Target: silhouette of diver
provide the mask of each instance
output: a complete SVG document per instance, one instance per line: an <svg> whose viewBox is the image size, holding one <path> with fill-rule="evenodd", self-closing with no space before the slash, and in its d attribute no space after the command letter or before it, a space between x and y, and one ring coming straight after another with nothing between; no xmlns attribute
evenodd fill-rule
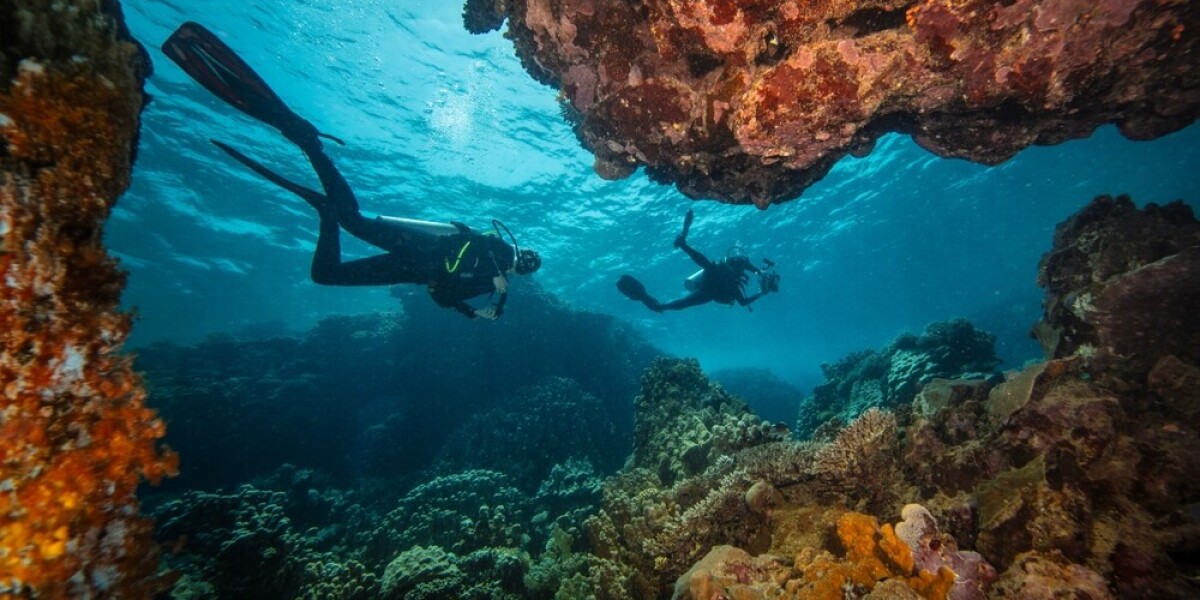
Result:
<svg viewBox="0 0 1200 600"><path fill-rule="evenodd" d="M648 294L643 284L628 274L622 275L617 284L618 290L630 299L642 302L649 309L659 313L668 310L679 310L710 302L732 305L734 302L747 307L766 293L779 291L779 275L773 270L774 262L763 258L764 268L754 266L741 248L735 245L723 260L714 262L687 244L687 236L694 217L693 211L689 210L685 217L683 230L675 239L674 245L685 252L702 270L685 279L685 285L692 293L670 302L662 303ZM759 276L761 291L747 298L744 287L749 280L748 272Z"/></svg>
<svg viewBox="0 0 1200 600"><path fill-rule="evenodd" d="M414 283L426 285L433 300L441 306L453 308L470 318L496 319L502 314L507 297L508 274L529 274L540 268L541 258L535 251L519 247L510 231L499 221L492 220L493 230L482 234L459 222L441 223L383 216L371 219L361 215L355 193L325 153L319 138L325 137L344 145L341 140L319 132L311 123L293 112L239 56L205 27L189 21L180 26L163 45L163 51L192 78L227 103L254 118L277 129L304 152L320 180L324 194L288 180L227 145L212 139L216 146L263 177L306 200L320 216L319 235L312 261L311 278L317 285L368 286ZM343 230L386 252L380 255L342 262L339 231ZM486 294L499 296L495 302L476 310L465 300ZM508 243L501 234L502 227L512 244Z"/></svg>

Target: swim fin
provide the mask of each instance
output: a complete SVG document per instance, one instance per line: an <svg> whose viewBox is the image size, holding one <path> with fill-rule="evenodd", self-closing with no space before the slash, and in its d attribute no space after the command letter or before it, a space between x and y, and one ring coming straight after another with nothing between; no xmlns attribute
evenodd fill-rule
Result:
<svg viewBox="0 0 1200 600"><path fill-rule="evenodd" d="M318 132L314 126L291 110L252 68L212 32L195 22L185 22L163 43L162 51L193 79L221 99L249 116L278 129L292 141L309 139L318 136L325 137L344 145L341 139Z"/></svg>
<svg viewBox="0 0 1200 600"><path fill-rule="evenodd" d="M657 312L662 312L661 305L657 300L650 296L641 282L632 276L626 274L621 276L616 285L619 291L627 297L633 300L641 302L648 308Z"/></svg>
<svg viewBox="0 0 1200 600"><path fill-rule="evenodd" d="M329 205L328 199L324 194L293 182L281 176L235 149L221 142L214 140L209 141L238 161L269 181L299 196L308 202L318 213L322 213Z"/></svg>
<svg viewBox="0 0 1200 600"><path fill-rule="evenodd" d="M694 219L694 212L689 209L685 216L683 228L680 234L675 239L673 243L675 248L682 248L686 243L686 239L693 221Z"/></svg>
<svg viewBox="0 0 1200 600"><path fill-rule="evenodd" d="M694 219L694 213L690 208L685 215L683 228L681 233L681 237L686 238L689 232Z"/></svg>

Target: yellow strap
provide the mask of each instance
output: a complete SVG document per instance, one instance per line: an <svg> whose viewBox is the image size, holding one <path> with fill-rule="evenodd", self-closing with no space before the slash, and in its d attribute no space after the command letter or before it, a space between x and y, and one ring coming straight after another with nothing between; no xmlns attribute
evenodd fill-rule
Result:
<svg viewBox="0 0 1200 600"><path fill-rule="evenodd" d="M449 259L444 259L445 267L448 273L454 273L458 268L465 253L471 244L469 239L460 249L456 258L456 260L453 266L449 263Z"/></svg>

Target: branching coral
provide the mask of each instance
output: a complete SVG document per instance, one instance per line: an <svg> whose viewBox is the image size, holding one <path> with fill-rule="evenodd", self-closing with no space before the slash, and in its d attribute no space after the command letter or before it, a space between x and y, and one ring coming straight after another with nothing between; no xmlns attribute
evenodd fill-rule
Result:
<svg viewBox="0 0 1200 600"><path fill-rule="evenodd" d="M902 479L897 459L898 453L899 433L895 417L891 412L876 408L872 408L863 413L858 419L839 433L834 441L818 448L808 471L815 479L834 491L850 492L878 506L883 504L892 491L892 486Z"/></svg>
<svg viewBox="0 0 1200 600"><path fill-rule="evenodd" d="M35 595L41 598L92 597L150 598L163 584L153 578L157 563L148 520L138 516L137 486L143 478L154 482L176 470L175 456L156 449L165 427L144 404L145 392L128 359L118 353L129 329L129 318L117 309L125 278L101 245L101 227L117 197L128 185L142 96L141 80L147 67L136 44L130 43L112 3L70 2L71 10L48 11L35 1L31 10L8 3L0 6L1 19L17 18L21 25L0 51L0 71L19 63L16 80L0 82L0 318L0 389L0 544L0 594ZM36 62L25 58L49 44L63 60Z"/></svg>

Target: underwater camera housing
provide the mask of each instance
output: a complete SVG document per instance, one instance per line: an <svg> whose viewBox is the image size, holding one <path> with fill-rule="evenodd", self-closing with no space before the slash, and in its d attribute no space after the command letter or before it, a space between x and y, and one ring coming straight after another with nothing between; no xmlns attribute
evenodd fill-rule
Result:
<svg viewBox="0 0 1200 600"><path fill-rule="evenodd" d="M765 294L768 293L778 292L780 288L780 276L774 269L775 263L767 259L763 259L766 268L759 271L760 291Z"/></svg>

